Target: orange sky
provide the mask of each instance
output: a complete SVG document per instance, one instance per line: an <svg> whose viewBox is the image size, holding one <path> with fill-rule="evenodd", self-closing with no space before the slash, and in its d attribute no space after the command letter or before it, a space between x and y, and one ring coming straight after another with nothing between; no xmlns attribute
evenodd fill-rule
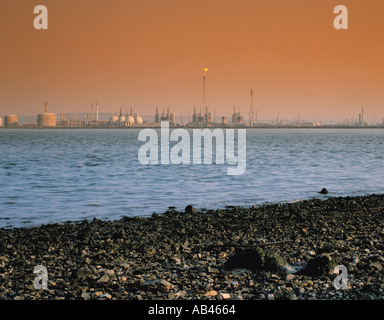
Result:
<svg viewBox="0 0 384 320"><path fill-rule="evenodd" d="M91 103L99 103L101 112L118 112L120 107L125 111L134 106L141 115L153 115L157 106L160 110L170 105L178 116L187 116L195 106L199 109L202 105L202 78L204 66L209 69L206 79L206 103L218 117L231 114L233 106L240 106L244 117L248 119L251 88L254 93L254 109L258 110L259 118L268 120L276 117L279 111L281 119L292 119L300 115L300 119L342 119L358 115L362 105L368 118L374 115L381 120L384 116L384 0L150 0L0 0L0 115L15 113L20 115L36 114L44 110L44 102L48 101L50 111L58 113L89 112ZM349 9L349 30L335 30L333 26L333 8L341 3ZM33 7L40 4L48 7L48 30L35 30L33 26Z"/></svg>

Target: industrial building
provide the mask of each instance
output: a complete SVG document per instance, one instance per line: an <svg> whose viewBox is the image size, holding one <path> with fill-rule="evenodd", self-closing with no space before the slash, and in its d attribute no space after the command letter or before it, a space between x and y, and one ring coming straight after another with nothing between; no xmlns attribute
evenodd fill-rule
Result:
<svg viewBox="0 0 384 320"><path fill-rule="evenodd" d="M41 127L56 127L56 114L48 112L48 103L45 103L45 112L43 113L38 114L37 123L38 126Z"/></svg>
<svg viewBox="0 0 384 320"><path fill-rule="evenodd" d="M361 112L360 114L359 112L359 125L363 126L365 125L364 114L364 107L362 107Z"/></svg>
<svg viewBox="0 0 384 320"><path fill-rule="evenodd" d="M200 107L200 111L197 115L196 111L196 107L195 106L194 111L192 118L192 123L195 124L205 124L212 123L212 114L209 110L207 106L205 109L205 113L203 114L201 109Z"/></svg>
<svg viewBox="0 0 384 320"><path fill-rule="evenodd" d="M176 120L175 117L175 113L173 112L171 107L167 107L167 113L164 112L164 108L160 117L160 114L159 116L158 108L156 108L155 121L153 122L158 123L159 123L162 121L167 121L172 124L175 124Z"/></svg>
<svg viewBox="0 0 384 320"><path fill-rule="evenodd" d="M232 119L232 123L238 124L242 124L243 122L243 118L240 113L240 107L239 106L239 111L237 112L236 113L236 108L234 105L233 110Z"/></svg>

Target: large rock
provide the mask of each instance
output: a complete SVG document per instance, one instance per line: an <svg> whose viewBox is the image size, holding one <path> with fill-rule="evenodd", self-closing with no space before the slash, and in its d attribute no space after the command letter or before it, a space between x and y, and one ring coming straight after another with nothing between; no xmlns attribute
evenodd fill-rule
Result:
<svg viewBox="0 0 384 320"><path fill-rule="evenodd" d="M195 208L191 205L187 205L185 208L185 213L188 214L195 214L197 213L197 209Z"/></svg>
<svg viewBox="0 0 384 320"><path fill-rule="evenodd" d="M277 253L273 251L269 250L264 250L260 248L256 248L254 249L240 250L226 262L225 267L228 269L240 268L244 268L254 272L258 270L273 271L285 271L289 266L286 260Z"/></svg>
<svg viewBox="0 0 384 320"><path fill-rule="evenodd" d="M75 272L74 277L75 275L75 278L82 280L80 279L85 279L91 276L92 275L92 271L88 268L85 266L80 268Z"/></svg>
<svg viewBox="0 0 384 320"><path fill-rule="evenodd" d="M323 254L315 257L309 260L306 265L300 273L305 275L317 277L318 276L327 276L332 275L336 264L335 260L329 255L325 254Z"/></svg>

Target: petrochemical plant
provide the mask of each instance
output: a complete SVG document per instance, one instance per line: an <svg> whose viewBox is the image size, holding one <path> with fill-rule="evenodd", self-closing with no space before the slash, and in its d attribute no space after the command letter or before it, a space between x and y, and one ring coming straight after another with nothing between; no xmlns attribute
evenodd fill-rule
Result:
<svg viewBox="0 0 384 320"><path fill-rule="evenodd" d="M193 109L192 120L188 109L188 120L184 122L181 114L177 122L176 116L171 107L163 108L160 115L158 106L156 107L154 116L146 116L146 121L133 107L124 114L121 107L118 114L99 113L99 104L96 102L96 113L92 102L90 113L78 114L57 114L48 112L48 103L45 103L45 111L37 115L37 119L21 123L18 115L12 114L4 115L4 122L0 115L0 128L124 128L147 127L160 127L162 121L168 121L170 126L191 127L365 127L369 126L374 127L384 127L384 118L381 123L372 117L370 124L364 119L364 109L363 107L357 117L346 118L343 122L335 122L321 123L314 118L313 121L307 121L299 120L299 117L289 120L281 118L279 111L276 118L268 121L258 119L258 111L253 109L253 90L250 91L250 105L248 121L241 115L240 106L236 109L235 105L231 117L222 116L216 122L216 114L210 110L206 104L206 77L208 68L203 69L202 105L198 113L195 106Z"/></svg>
<svg viewBox="0 0 384 320"><path fill-rule="evenodd" d="M0 128L126 128L149 127L160 127L162 121L168 121L170 126L189 127L295 127L383 127L384 123L375 123L372 121L369 125L365 120L363 107L357 117L345 120L344 123L334 123L322 124L314 119L313 121L307 122L297 119L288 122L281 120L279 112L275 120L269 121L261 121L257 119L257 111L256 117L251 104L248 121L241 115L240 108L233 107L233 111L231 117L221 116L217 122L215 113L212 113L207 106L204 111L201 107L198 113L195 106L191 118L188 112L188 121L183 121L183 116L179 116L177 122L176 115L170 106L163 110L160 115L159 108L155 107L155 113L153 117L147 116L145 121L142 116L137 112L135 108L131 108L124 113L122 109L116 114L109 115L104 112L102 121L99 111L99 105L96 103L96 113L91 103L91 114L86 113L82 116L76 113L76 117L68 115L48 112L48 103L45 103L45 108L44 112L38 114L35 121L21 123L18 115L10 114L0 117ZM149 120L152 117L153 121Z"/></svg>
<svg viewBox="0 0 384 320"><path fill-rule="evenodd" d="M253 109L253 89L250 93L250 107L248 121L240 114L240 105L236 111L236 106L233 107L232 116L227 120L226 116L223 116L216 122L216 114L209 109L206 104L206 77L208 68L203 68L202 106L198 113L195 106L193 110L192 120L188 109L188 120L184 122L181 114L177 122L176 116L171 107L167 107L166 112L163 107L161 115L158 107L156 107L154 117L150 116L146 116L147 120L137 113L135 107L124 113L121 107L119 114L99 114L99 104L96 102L96 113L92 104L90 113L66 115L62 113L58 115L57 114L48 112L48 103L45 103L45 111L37 115L36 121L20 122L18 115L12 114L4 115L4 122L0 115L0 128L121 128L144 127L160 127L162 121L168 121L170 126L193 127L365 127L369 126L374 127L384 127L384 118L381 123L372 117L370 124L365 120L363 107L357 117L345 118L344 122L334 122L322 123L318 121L314 117L313 121L307 121L299 120L298 116L292 120L282 119L278 111L276 118L268 121L258 119L258 112Z"/></svg>

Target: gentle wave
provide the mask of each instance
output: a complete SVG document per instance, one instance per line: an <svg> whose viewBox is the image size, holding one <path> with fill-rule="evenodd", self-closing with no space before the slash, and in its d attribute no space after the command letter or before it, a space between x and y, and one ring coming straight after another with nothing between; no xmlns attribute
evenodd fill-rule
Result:
<svg viewBox="0 0 384 320"><path fill-rule="evenodd" d="M21 226L97 217L101 219L118 219L124 216L150 216L153 212L162 213L172 206L182 210L190 203L200 208L223 208L227 205L244 206L258 205L269 202L293 201L317 197L327 197L317 194L325 186L329 191L328 196L348 196L383 192L384 178L382 171L384 156L384 130L376 129L357 130L339 129L247 129L247 171L241 176L227 176L227 165L162 165L144 166L139 163L137 155L142 142L138 142L139 129L121 130L105 129L93 130L8 130L2 129L0 135L0 227Z"/></svg>

